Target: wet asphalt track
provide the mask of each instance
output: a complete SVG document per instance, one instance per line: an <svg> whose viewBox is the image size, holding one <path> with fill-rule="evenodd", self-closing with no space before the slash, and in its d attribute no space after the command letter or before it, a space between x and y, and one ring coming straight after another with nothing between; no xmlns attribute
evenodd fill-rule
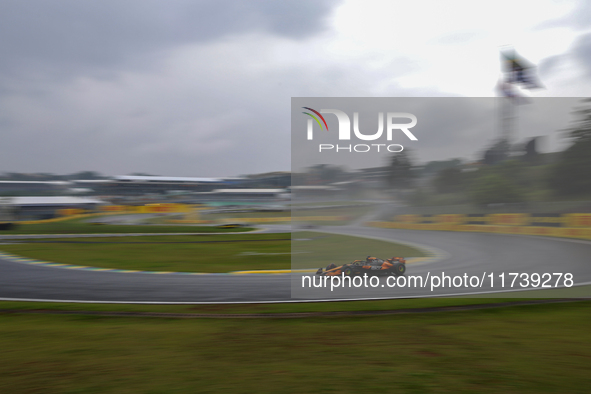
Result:
<svg viewBox="0 0 591 394"><path fill-rule="evenodd" d="M432 263L408 264L407 275L437 275L443 272L449 276L464 275L481 277L485 274L495 273L495 284L491 287L488 279L481 288L439 288L432 291L428 288L390 288L386 286L374 288L329 289L315 288L301 291L301 274L285 275L184 275L101 272L62 269L24 264L0 260L0 299L58 300L63 301L173 303L238 302L283 301L291 300L414 297L455 294L469 294L511 290L506 280L506 288L500 288L500 281L496 277L500 272L539 273L569 272L573 274L575 284L591 283L591 242L550 238L476 233L418 231L374 228L358 226L348 226L336 228L326 227L326 231L422 244L445 252L442 259ZM285 231L286 226L270 226L272 231ZM295 290L292 297L292 283Z"/></svg>

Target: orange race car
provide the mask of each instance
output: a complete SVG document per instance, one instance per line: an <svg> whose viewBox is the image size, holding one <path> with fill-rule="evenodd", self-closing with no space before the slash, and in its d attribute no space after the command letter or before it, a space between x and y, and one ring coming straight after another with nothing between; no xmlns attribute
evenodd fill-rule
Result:
<svg viewBox="0 0 591 394"><path fill-rule="evenodd" d="M364 260L356 260L352 262L338 266L334 263L327 266L325 270L319 268L315 275L330 276L340 275L351 276L362 275L366 273L369 275L392 275L397 276L404 275L406 268L406 260L401 257L395 257L385 260L369 256Z"/></svg>

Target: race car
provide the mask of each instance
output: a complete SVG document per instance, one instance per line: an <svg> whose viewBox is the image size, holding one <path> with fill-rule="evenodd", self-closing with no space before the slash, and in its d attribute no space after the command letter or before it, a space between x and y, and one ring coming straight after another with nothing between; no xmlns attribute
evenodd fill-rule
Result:
<svg viewBox="0 0 591 394"><path fill-rule="evenodd" d="M401 257L394 257L385 260L369 256L364 260L356 260L352 262L338 266L334 263L327 266L325 270L319 268L315 275L332 276L344 274L346 276L354 276L366 274L371 275L390 275L397 276L404 275L406 268L406 260Z"/></svg>

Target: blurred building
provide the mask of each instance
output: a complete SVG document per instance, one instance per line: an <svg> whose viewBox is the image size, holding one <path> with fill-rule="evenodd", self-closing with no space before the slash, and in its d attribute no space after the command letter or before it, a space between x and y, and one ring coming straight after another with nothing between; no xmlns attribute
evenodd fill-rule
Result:
<svg viewBox="0 0 591 394"><path fill-rule="evenodd" d="M276 171L278 172L273 172L249 175L242 178L236 179L235 185L236 184L243 188L273 188L284 189L291 186L291 172L283 171Z"/></svg>
<svg viewBox="0 0 591 394"><path fill-rule="evenodd" d="M228 183L224 179L214 178L188 177L141 176L115 176L107 183L98 185L102 192L99 194L114 195L135 195L158 194L166 194L172 192L204 192L211 191L217 188L223 187Z"/></svg>
<svg viewBox="0 0 591 394"><path fill-rule="evenodd" d="M36 195L57 195L65 193L69 186L69 182L63 181L24 181L2 180L0 183L0 196Z"/></svg>
<svg viewBox="0 0 591 394"><path fill-rule="evenodd" d="M136 205L152 202L173 202L188 203L210 201L263 202L289 200L288 189L291 185L291 172L271 172L238 177L211 178L207 177L178 177L139 175L127 175L87 179L73 179L65 181L30 181L10 180L0 181L0 197L18 196L23 197L46 196L57 196L96 197L114 204ZM40 209L44 215L51 215L49 211Z"/></svg>

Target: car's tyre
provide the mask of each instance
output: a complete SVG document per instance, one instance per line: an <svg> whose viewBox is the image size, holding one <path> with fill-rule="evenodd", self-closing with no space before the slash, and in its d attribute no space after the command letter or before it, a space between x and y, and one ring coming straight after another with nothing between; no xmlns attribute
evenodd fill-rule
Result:
<svg viewBox="0 0 591 394"><path fill-rule="evenodd" d="M406 268L405 264L399 263L395 263L393 268L396 274L397 275L404 275Z"/></svg>
<svg viewBox="0 0 591 394"><path fill-rule="evenodd" d="M351 276L353 275L353 271L352 268L348 267L344 269L343 272L345 276Z"/></svg>

